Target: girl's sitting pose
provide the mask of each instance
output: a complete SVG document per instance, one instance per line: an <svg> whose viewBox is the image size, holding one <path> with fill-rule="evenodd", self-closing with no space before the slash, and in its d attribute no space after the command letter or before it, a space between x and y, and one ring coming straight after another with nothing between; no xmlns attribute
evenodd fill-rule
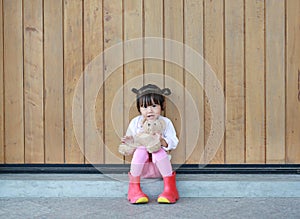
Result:
<svg viewBox="0 0 300 219"><path fill-rule="evenodd" d="M127 130L126 134L122 139L122 143L130 144L134 144L134 137L143 130L143 122L147 120L148 121L159 119L163 119L165 123L165 128L162 134L158 134L161 142L161 148L157 151L152 153L152 161L157 167L163 178L164 184L164 190L162 194L160 194L157 200L160 203L175 203L179 198L178 192L176 186L176 175L173 171L169 157L166 151L171 150L176 148L178 143L178 139L176 135L175 129L170 119L161 116L161 111L164 110L165 96L171 94L170 89L167 88L161 89L155 85L149 84L142 87L138 90L134 88L132 91L137 95L136 102L138 111L140 115L132 119ZM144 165L149 159L149 153L144 145L140 145L134 150L129 176L128 200L132 203L148 203L148 196L142 192L140 185L140 177L142 173Z"/></svg>

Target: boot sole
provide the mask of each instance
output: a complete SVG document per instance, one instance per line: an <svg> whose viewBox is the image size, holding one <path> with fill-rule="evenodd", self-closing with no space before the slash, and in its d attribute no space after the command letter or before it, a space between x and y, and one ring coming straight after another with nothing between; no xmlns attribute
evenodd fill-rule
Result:
<svg viewBox="0 0 300 219"><path fill-rule="evenodd" d="M135 203L136 204L141 204L148 203L148 201L149 201L147 197L142 197L138 199L137 199Z"/></svg>
<svg viewBox="0 0 300 219"><path fill-rule="evenodd" d="M176 202L176 201L174 202L170 202L167 198L161 197L160 196L157 200L158 203L163 204L172 204Z"/></svg>

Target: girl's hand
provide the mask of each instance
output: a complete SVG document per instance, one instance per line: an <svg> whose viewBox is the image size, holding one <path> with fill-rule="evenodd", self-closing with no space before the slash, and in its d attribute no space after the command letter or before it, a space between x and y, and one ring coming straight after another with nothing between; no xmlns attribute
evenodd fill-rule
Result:
<svg viewBox="0 0 300 219"><path fill-rule="evenodd" d="M122 137L121 141L123 142L121 143L129 144L133 144L134 143L133 136L124 136L125 137Z"/></svg>
<svg viewBox="0 0 300 219"><path fill-rule="evenodd" d="M168 147L168 145L164 138L163 138L161 133L157 133L154 135L158 136L158 137L160 141L162 146L164 147Z"/></svg>

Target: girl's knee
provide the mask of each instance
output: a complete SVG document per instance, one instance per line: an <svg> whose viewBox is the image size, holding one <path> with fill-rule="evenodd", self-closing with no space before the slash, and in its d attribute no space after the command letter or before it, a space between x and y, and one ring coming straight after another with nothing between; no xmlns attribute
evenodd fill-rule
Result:
<svg viewBox="0 0 300 219"><path fill-rule="evenodd" d="M133 155L132 162L133 163L145 163L147 161L148 157L149 156L147 151L146 148L142 147L138 147L138 149L137 147Z"/></svg>
<svg viewBox="0 0 300 219"><path fill-rule="evenodd" d="M160 160L166 158L164 157L168 157L168 156L167 152L163 149L161 148L159 151L152 153L152 159L154 163Z"/></svg>

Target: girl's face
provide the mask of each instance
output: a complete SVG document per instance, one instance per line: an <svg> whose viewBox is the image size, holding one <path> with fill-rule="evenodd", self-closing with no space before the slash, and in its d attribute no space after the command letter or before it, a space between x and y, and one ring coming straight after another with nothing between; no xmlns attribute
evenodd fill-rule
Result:
<svg viewBox="0 0 300 219"><path fill-rule="evenodd" d="M155 104L153 101L153 104L148 106L140 106L140 111L142 116L147 120L156 120L161 114L161 106L159 104Z"/></svg>

